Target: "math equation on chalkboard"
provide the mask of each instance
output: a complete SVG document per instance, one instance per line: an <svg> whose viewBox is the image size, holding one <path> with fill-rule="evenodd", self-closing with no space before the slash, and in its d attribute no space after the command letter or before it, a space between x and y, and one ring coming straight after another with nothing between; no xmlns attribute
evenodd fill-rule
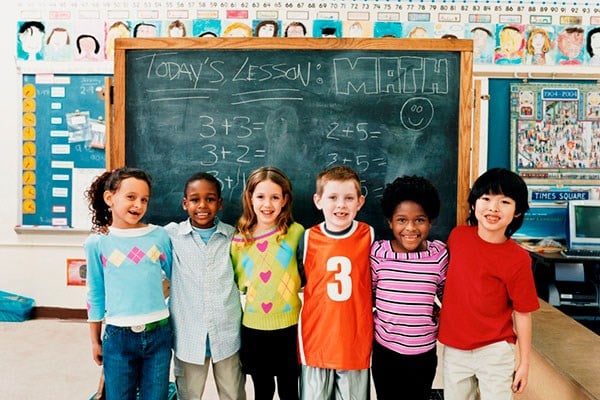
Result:
<svg viewBox="0 0 600 400"><path fill-rule="evenodd" d="M223 220L232 224L241 213L240 200L246 179L253 169L266 165L277 166L287 173L293 184L297 219L306 226L317 222L320 218L312 202L316 175L323 169L336 165L346 165L358 172L362 181L366 204L359 216L382 231L387 229L379 208L384 186L398 176L408 174L426 175L448 196L439 236L444 236L455 221L457 177L447 171L457 171L458 134L460 54L455 52L355 50L295 50L291 51L202 49L188 50L160 50L132 50L127 53L125 88L125 159L128 164L148 169L155 178L155 187L149 213L151 221L165 223L181 216L182 186L188 176L197 171L208 171L220 180L227 206L223 212Z"/></svg>

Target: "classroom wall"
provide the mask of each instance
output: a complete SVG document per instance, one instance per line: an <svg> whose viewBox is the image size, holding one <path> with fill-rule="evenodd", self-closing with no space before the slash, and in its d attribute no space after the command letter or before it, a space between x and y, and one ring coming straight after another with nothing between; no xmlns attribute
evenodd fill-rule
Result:
<svg viewBox="0 0 600 400"><path fill-rule="evenodd" d="M0 28L3 39L0 43L2 53L0 69L0 112L2 116L2 134L0 134L0 173L2 177L0 191L4 203L0 209L0 247L4 262L0 268L0 290L12 292L34 298L38 306L70 308L85 308L85 286L66 286L66 260L74 258L84 258L82 244L86 237L85 233L62 232L58 233L39 230L35 234L31 231L17 234L13 228L19 223L19 211L21 183L20 125L21 103L21 78L15 60L16 39L15 30L18 21L26 20L28 16L17 13L19 2L3 5ZM498 140L493 140L491 132L488 146L487 117L487 104L484 100L481 118L479 162L477 171L482 172L489 166L508 166L509 131L504 130L498 133ZM585 16L583 23L599 20L600 9L595 9L591 17ZM490 114L490 126L498 126L497 121L492 118L500 116L497 109ZM587 69L579 68L573 70L597 74L598 67L587 67ZM513 14L511 5L506 5L503 14L506 18ZM547 73L548 69L542 70L540 66L531 76ZM554 17L554 24L563 23L556 10ZM531 21L531 15L524 14L522 23ZM494 93L487 93L487 80L482 94L490 94L494 99ZM494 11L493 17L496 22L499 13ZM574 14L584 15L583 10L577 10ZM494 66L488 66L491 73L495 72ZM135 19L136 14L132 13L129 19ZM523 68L518 69L524 77ZM564 66L561 72L565 74Z"/></svg>
<svg viewBox="0 0 600 400"><path fill-rule="evenodd" d="M83 258L82 244L85 239L86 234L47 234L43 233L25 234L17 234L14 229L18 221L18 213L20 178L20 128L19 121L21 84L14 57L16 42L15 30L17 18L17 2L5 2L0 15L0 55L0 114L1 118L0 145L0 200L0 252L2 261L0 265L0 290L23 295L35 299L38 306L84 309L85 305L85 286L66 286L66 258Z"/></svg>

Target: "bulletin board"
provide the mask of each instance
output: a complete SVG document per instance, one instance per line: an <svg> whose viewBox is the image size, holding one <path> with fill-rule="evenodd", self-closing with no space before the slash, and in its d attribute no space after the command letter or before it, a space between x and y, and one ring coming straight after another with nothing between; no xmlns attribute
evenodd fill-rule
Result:
<svg viewBox="0 0 600 400"><path fill-rule="evenodd" d="M17 227L22 229L65 228L74 228L85 229L89 227L89 218L83 194L92 177L105 169L105 106L104 97L105 75L70 75L34 74L22 76L22 150L21 224Z"/></svg>
<svg viewBox="0 0 600 400"><path fill-rule="evenodd" d="M542 84L529 83L510 85L511 139L511 168L522 176L528 184L578 185L597 185L600 181L600 87L596 84L568 84L546 83Z"/></svg>

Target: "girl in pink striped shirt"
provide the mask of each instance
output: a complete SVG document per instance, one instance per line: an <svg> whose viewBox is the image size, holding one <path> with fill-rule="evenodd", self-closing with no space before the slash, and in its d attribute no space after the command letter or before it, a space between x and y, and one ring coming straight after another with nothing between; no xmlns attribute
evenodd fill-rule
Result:
<svg viewBox="0 0 600 400"><path fill-rule="evenodd" d="M393 240L378 240L372 245L370 257L375 310L374 317L375 332L372 359L372 374L378 400L396 399L400 393L406 399L428 400L437 365L436 347L438 327L437 314L439 310L435 304L436 296L441 299L446 276L448 253L445 244L439 240L429 241L427 237L434 219L439 216L440 202L437 190L427 179L416 176L401 176L386 186L382 200L382 210L393 235Z"/></svg>

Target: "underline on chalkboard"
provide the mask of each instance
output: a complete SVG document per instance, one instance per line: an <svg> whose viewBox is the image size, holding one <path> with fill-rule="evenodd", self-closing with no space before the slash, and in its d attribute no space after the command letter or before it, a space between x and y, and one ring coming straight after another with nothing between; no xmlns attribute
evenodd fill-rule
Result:
<svg viewBox="0 0 600 400"><path fill-rule="evenodd" d="M145 91L148 92L158 92L177 91L217 91L220 89L212 88L177 88L175 89L149 89Z"/></svg>
<svg viewBox="0 0 600 400"><path fill-rule="evenodd" d="M208 99L211 97L207 96L189 96L187 97L175 97L167 98L153 99L151 100L152 102L157 101L163 101L178 100L197 99Z"/></svg>
<svg viewBox="0 0 600 400"><path fill-rule="evenodd" d="M266 89L254 91L242 92L234 94L231 95L234 96L239 96L251 94L262 93L266 92L283 91L292 91L297 92L301 91L299 89L289 88L276 88L274 89Z"/></svg>
<svg viewBox="0 0 600 400"><path fill-rule="evenodd" d="M301 98L277 97L271 97L269 98L265 98L248 100L229 103L232 105L237 105L247 103L263 101L282 100L286 100L301 101L304 99L300 97Z"/></svg>

